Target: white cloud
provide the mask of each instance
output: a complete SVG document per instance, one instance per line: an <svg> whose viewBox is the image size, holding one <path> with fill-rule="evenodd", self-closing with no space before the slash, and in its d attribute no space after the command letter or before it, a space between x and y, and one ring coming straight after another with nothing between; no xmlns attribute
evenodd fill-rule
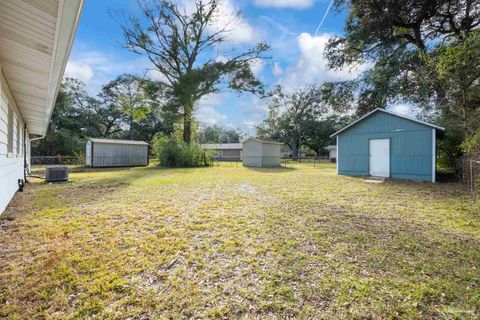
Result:
<svg viewBox="0 0 480 320"><path fill-rule="evenodd" d="M86 62L72 60L67 63L67 65L65 71L65 77L69 77L77 79L85 83L89 83L93 76L93 71L89 64L85 63Z"/></svg>
<svg viewBox="0 0 480 320"><path fill-rule="evenodd" d="M167 79L164 74L159 71L156 69L148 69L146 73L146 77L152 80L157 81L167 81Z"/></svg>
<svg viewBox="0 0 480 320"><path fill-rule="evenodd" d="M204 106L208 105L209 106L216 106L220 105L224 103L224 98L221 93L217 94L210 94L202 97L199 102L199 105Z"/></svg>
<svg viewBox="0 0 480 320"><path fill-rule="evenodd" d="M226 35L226 40L237 43L251 43L257 41L258 39L257 33L245 18L237 15L238 9L233 5L231 0L224 0L219 3L218 14L215 15L214 20L208 28L208 31L212 33L217 32L226 27L229 31ZM195 10L195 0L182 0L182 3L186 10L187 14L192 14Z"/></svg>
<svg viewBox="0 0 480 320"><path fill-rule="evenodd" d="M218 94L212 94L202 97L199 102L195 113L196 117L200 122L208 124L220 124L224 123L228 119L226 115L218 111L216 108L224 104L225 98L225 94L220 93Z"/></svg>
<svg viewBox="0 0 480 320"><path fill-rule="evenodd" d="M280 77L283 73L283 70L277 61L276 63L275 61L273 68L273 74L278 77L279 75Z"/></svg>
<svg viewBox="0 0 480 320"><path fill-rule="evenodd" d="M208 124L217 124L227 119L226 115L223 114L217 111L214 107L210 106L201 106L197 109L196 114L196 118L201 122Z"/></svg>
<svg viewBox="0 0 480 320"><path fill-rule="evenodd" d="M244 119L243 124L247 129L252 130L256 128L257 124L257 122L252 120L245 120Z"/></svg>
<svg viewBox="0 0 480 320"><path fill-rule="evenodd" d="M303 9L311 7L314 4L315 0L254 0L254 4L260 7L284 8L288 8Z"/></svg>
<svg viewBox="0 0 480 320"><path fill-rule="evenodd" d="M265 63L262 59L255 59L250 62L250 67L254 75L257 75L263 70Z"/></svg>
<svg viewBox="0 0 480 320"><path fill-rule="evenodd" d="M401 103L398 104L390 106L390 109L394 112L404 115L413 117L414 115L414 106L409 104Z"/></svg>
<svg viewBox="0 0 480 320"><path fill-rule="evenodd" d="M100 91L101 87L119 75L125 73L130 73L139 76L144 76L145 72L148 77L157 80L162 79L163 75L154 70L146 70L152 66L145 57L132 56L133 58L127 56L117 55L116 50L110 51L106 50L101 52L97 51L85 50L76 52L74 56L72 56L68 62L65 73L65 77L72 77L80 80L85 83L87 90L89 94L95 95Z"/></svg>
<svg viewBox="0 0 480 320"><path fill-rule="evenodd" d="M269 17L269 16L262 15L258 17L267 22L273 26L277 29L282 33L282 36L286 35L290 36L295 35L297 34L293 32L288 28L282 24Z"/></svg>
<svg viewBox="0 0 480 320"><path fill-rule="evenodd" d="M212 31L218 31L226 27L231 31L226 35L227 39L233 42L244 43L250 43L254 42L258 39L253 27L252 27L244 17L238 15L238 9L232 4L230 0L225 0L220 3L219 13L211 27Z"/></svg>
<svg viewBox="0 0 480 320"><path fill-rule="evenodd" d="M367 65L353 65L347 68L336 70L327 69L327 61L324 56L325 48L332 35L325 34L314 36L308 33L302 33L297 37L297 42L300 53L299 59L285 70L285 77L281 78L279 83L288 88L297 87L311 82L322 83L326 81L341 81L354 79L369 66Z"/></svg>

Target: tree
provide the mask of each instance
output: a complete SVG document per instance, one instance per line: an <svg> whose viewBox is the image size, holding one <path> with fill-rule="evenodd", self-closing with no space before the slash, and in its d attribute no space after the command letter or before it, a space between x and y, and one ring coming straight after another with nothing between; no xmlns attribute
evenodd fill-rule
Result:
<svg viewBox="0 0 480 320"><path fill-rule="evenodd" d="M453 165L455 161L463 152L470 156L476 156L480 154L480 49L480 31L477 30L469 35L462 43L447 45L439 56L437 66L440 79L446 83L446 98L451 101L450 106L442 115L442 123L448 126L447 137L439 146L446 151L447 156L450 155L448 159L448 164Z"/></svg>
<svg viewBox="0 0 480 320"><path fill-rule="evenodd" d="M308 119L304 122L303 129L303 144L320 156L325 147L330 144L335 144L334 140L329 136L339 130L351 121L350 117L330 116L324 119L318 119L312 118Z"/></svg>
<svg viewBox="0 0 480 320"><path fill-rule="evenodd" d="M123 118L123 112L116 105L110 104L100 97L92 97L86 92L84 84L79 80L71 78L65 78L63 82L63 86L66 90L66 94L71 98L73 107L81 112L82 116L83 116L82 121L87 122L90 128L89 132L89 136L94 137L109 137L123 131L121 127ZM54 108L54 114L56 113Z"/></svg>
<svg viewBox="0 0 480 320"><path fill-rule="evenodd" d="M133 132L134 124L139 122L147 117L151 110L150 106L151 102L147 97L143 87L143 81L135 76L128 74L124 74L111 81L103 87L99 96L103 99L103 104L107 107L103 110L107 110L109 115L116 115L120 113L125 118L128 125L128 136L131 141L133 138Z"/></svg>
<svg viewBox="0 0 480 320"><path fill-rule="evenodd" d="M267 138L283 142L291 148L290 130L289 125L289 121L286 115L281 113L277 108L273 108L269 106L268 111L267 117L263 122L256 127L256 133L258 137Z"/></svg>
<svg viewBox="0 0 480 320"><path fill-rule="evenodd" d="M350 9L345 29L345 35L331 39L325 54L332 68L345 67L369 61L374 66L359 79L358 95L362 97L357 100L357 112L364 113L369 112L369 108L384 107L390 102L398 100L407 100L418 104L428 109L445 106L445 87L438 77L436 66L438 47L443 45L445 41L464 41L472 31L480 25L480 0L404 0L398 1L380 0L364 0L360 1L336 0L336 7L341 10L345 6Z"/></svg>
<svg viewBox="0 0 480 320"><path fill-rule="evenodd" d="M82 83L74 79L68 78L61 83L51 119L46 135L44 139L38 140L32 142L32 155L41 156L64 155L73 155L77 153L81 153L84 149L85 137L96 134L96 126L91 123L94 116L89 109L85 109L82 105L77 104L77 99L81 93Z"/></svg>
<svg viewBox="0 0 480 320"><path fill-rule="evenodd" d="M239 143L242 137L242 133L236 130L230 129L226 129L218 125L210 125L201 127L198 136L199 143Z"/></svg>
<svg viewBox="0 0 480 320"><path fill-rule="evenodd" d="M226 42L228 34L235 26L239 13L229 22L222 26L218 27L218 23L224 14L221 10L221 0L195 0L193 12L188 12L177 5L176 1L170 0L153 0L151 5L144 4L140 6L143 19L133 16L128 17L122 27L125 40L125 47L134 53L146 55L156 70L160 72L164 79L158 81L161 93L170 100L169 106L178 108L178 113L182 115L183 121L183 141L190 143L192 136L193 115L195 106L199 99L206 95L219 92L221 83L226 83L227 87L234 90L251 92L260 95L265 94L262 84L253 74L250 67L251 63L262 58L262 54L269 48L265 43L259 43L254 47L239 53L233 51L230 55L224 54L222 59L209 58L213 50Z"/></svg>
<svg viewBox="0 0 480 320"><path fill-rule="evenodd" d="M437 67L440 79L446 83L446 96L460 115L463 129L466 134L472 134L480 124L480 120L475 115L476 109L480 109L480 30L477 30L469 35L463 42L447 46L439 56Z"/></svg>
<svg viewBox="0 0 480 320"><path fill-rule="evenodd" d="M272 98L272 102L269 107L272 114L282 114L278 120L278 123L281 124L283 131L287 133L291 140L290 146L292 150L292 159L296 160L298 156L300 147L302 143L302 134L304 129L305 123L311 119L318 118L322 113L326 111L324 107L320 88L316 85L309 85L286 93L282 87L277 86L273 92Z"/></svg>
<svg viewBox="0 0 480 320"><path fill-rule="evenodd" d="M432 115L439 120L451 119L450 114L457 114L461 107L452 97L451 93L452 83L442 76L438 65L447 47L461 45L466 42L480 25L480 0L402 0L398 1L382 0L362 0L358 1L335 0L337 10L343 10L346 6L349 12L344 35L332 38L329 43L325 54L331 68L342 68L367 62L373 66L353 82L337 83L329 87L332 96L338 93L350 99L350 105L354 106L358 115L364 114L375 108L384 108L393 102L408 102L418 106L424 117ZM473 121L473 113L468 113L465 123ZM349 90L354 94L344 95Z"/></svg>

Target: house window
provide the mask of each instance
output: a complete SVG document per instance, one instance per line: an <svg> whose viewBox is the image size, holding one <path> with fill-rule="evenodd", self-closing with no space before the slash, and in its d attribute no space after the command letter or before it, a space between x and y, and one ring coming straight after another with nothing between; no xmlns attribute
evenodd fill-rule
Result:
<svg viewBox="0 0 480 320"><path fill-rule="evenodd" d="M8 154L12 154L13 152L13 111L10 105L8 107L8 135L7 152Z"/></svg>

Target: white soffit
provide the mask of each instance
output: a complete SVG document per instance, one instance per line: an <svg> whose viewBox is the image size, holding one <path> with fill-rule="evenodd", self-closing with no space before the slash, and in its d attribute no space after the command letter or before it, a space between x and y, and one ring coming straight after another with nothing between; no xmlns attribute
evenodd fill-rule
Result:
<svg viewBox="0 0 480 320"><path fill-rule="evenodd" d="M55 101L73 41L84 0L0 0L0 64L5 75L17 106L31 134L44 135L49 123Z"/></svg>

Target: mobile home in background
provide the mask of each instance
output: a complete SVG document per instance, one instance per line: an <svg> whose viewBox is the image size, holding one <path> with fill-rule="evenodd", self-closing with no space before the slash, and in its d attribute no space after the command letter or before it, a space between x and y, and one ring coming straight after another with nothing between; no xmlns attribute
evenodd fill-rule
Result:
<svg viewBox="0 0 480 320"><path fill-rule="evenodd" d="M221 143L219 144L201 144L200 147L204 150L208 150L214 153L214 159L222 161L242 161L242 150L243 148L241 143Z"/></svg>

